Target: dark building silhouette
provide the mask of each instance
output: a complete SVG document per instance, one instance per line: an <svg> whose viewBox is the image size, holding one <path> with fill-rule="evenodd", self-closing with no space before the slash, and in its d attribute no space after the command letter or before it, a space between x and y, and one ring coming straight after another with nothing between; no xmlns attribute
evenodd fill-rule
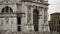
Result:
<svg viewBox="0 0 60 34"><path fill-rule="evenodd" d="M52 13L50 18L52 19L49 21L50 31L56 32L60 32L60 13L59 13L55 12L57 13Z"/></svg>

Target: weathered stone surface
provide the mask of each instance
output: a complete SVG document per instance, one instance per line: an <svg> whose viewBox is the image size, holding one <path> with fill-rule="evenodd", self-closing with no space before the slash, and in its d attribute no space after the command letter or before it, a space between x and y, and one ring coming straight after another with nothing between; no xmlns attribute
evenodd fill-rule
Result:
<svg viewBox="0 0 60 34"><path fill-rule="evenodd" d="M48 26L47 23L48 25L47 17L48 19L48 12L47 14L48 10L47 12L48 7L48 3L44 4L45 3L42 3L46 1L38 0L40 1L34 0L36 1L30 0L32 1L28 0L29 1L25 0L26 1L22 0L24 1L18 0L2 0L4 1L0 1L0 32L2 30L8 32L17 32L17 26L22 26L21 27L21 31L25 32L25 31L29 32L27 31L34 31L33 17L33 11L34 9L38 10L39 14L38 17L39 15L38 22L38 30L39 32L43 31L48 31ZM6 13L4 8L4 13L2 13L2 9L7 6L11 8L12 8L13 12L12 13L8 12ZM17 17L21 17L21 24L19 25L17 23ZM6 23L6 19L4 18L8 17L8 24ZM47 26L42 26L45 25L43 24L47 25ZM46 17L46 18L43 17L47 16ZM12 24L12 22L13 22L13 23ZM44 29L45 29L46 30L44 30ZM35 31L35 33L36 33L36 32Z"/></svg>

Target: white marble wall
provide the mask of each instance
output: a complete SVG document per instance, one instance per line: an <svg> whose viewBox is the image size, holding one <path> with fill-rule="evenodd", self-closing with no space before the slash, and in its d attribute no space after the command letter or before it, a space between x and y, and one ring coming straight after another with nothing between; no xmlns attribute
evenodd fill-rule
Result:
<svg viewBox="0 0 60 34"><path fill-rule="evenodd" d="M18 5L14 4L8 5L10 4L6 5L0 5L0 14L3 7L4 8L6 6L8 6L12 8L13 9L13 13L14 13L18 12L19 9L20 10L22 11L19 11L20 13L24 13L26 14L21 14L21 30L24 31L29 31L29 29L30 29L34 30L33 19L33 10L37 8L39 13L39 31L43 31L42 25L44 24L44 7L48 8L47 5L40 4L36 3L24 2L21 3L21 7L19 7L22 9L20 9L18 8L17 10L17 6ZM4 25L0 24L1 25L0 27L1 29L0 30L6 30L13 31L17 31L17 18L15 17L11 18L10 16L9 19L9 23L7 25L5 22L5 16L4 18L0 18L0 22L1 24L1 20L3 20L3 24ZM27 10L28 12L27 6L31 6L31 10L30 8L31 14L31 21L28 23L32 24L30 28L28 24L27 20L28 22L27 17L28 19L27 14L28 16ZM14 24L11 24L11 20L13 23ZM40 7L40 8L39 9L39 7ZM46 22L47 22L47 21L46 20Z"/></svg>
<svg viewBox="0 0 60 34"><path fill-rule="evenodd" d="M44 9L45 8L43 4L43 7L42 6L37 6L37 5L30 5L29 3L24 3L23 7L26 7L22 9L26 13L25 15L26 16L26 19L25 20L27 20L27 11L28 9L27 8L28 6L31 6L31 24L33 24L33 10L36 9L36 6L37 6L37 8L39 12L39 31L43 31L43 24L44 24ZM29 25L26 25L27 31L30 29L28 27ZM32 30L34 30L34 28L33 25L31 26ZM24 22L23 24L29 23L27 21ZM24 27L22 30L26 30ZM40 8L39 8L40 7ZM23 9L24 9L24 10ZM47 15L47 14L46 15ZM22 17L23 18L23 17ZM47 21L46 21L47 22ZM25 22L26 22L26 23Z"/></svg>
<svg viewBox="0 0 60 34"><path fill-rule="evenodd" d="M2 17L4 18L0 18L0 30L11 31L12 32L17 30L17 22L16 17L10 17L6 18L8 17ZM8 23L7 21L8 18Z"/></svg>

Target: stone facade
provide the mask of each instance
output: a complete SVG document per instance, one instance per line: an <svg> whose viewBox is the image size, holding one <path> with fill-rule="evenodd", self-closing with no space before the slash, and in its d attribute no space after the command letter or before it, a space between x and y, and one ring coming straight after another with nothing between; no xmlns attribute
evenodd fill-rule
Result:
<svg viewBox="0 0 60 34"><path fill-rule="evenodd" d="M48 26L45 26L45 25L48 25L48 20L47 20L48 19L48 11L47 10L48 10L48 6L49 5L47 0L0 0L0 31L7 31L7 32L17 32L18 31L18 25L21 30L21 31L31 31L31 30L34 31L34 24L33 24L33 12L35 8L38 11L39 14L38 14L39 18L38 18L38 25L37 26L38 26L38 31L48 31ZM17 24L18 20L20 20L19 22L20 22L20 24ZM19 19L17 19L19 17ZM21 21L20 18L21 18ZM9 7L11 7L9 8ZM10 8L12 8L10 9ZM11 9L13 9L11 10ZM9 12L9 11L11 11ZM3 8L4 8L4 9ZM8 9L7 8L8 8ZM8 10L8 11L7 10ZM12 11L12 12L11 12ZM45 26L45 27L44 26Z"/></svg>

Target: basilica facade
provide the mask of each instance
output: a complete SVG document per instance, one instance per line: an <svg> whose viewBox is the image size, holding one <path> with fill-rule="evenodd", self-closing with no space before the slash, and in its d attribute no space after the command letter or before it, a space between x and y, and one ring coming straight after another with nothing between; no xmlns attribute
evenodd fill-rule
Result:
<svg viewBox="0 0 60 34"><path fill-rule="evenodd" d="M48 0L0 0L0 31L5 31L12 32L16 32L21 31L25 32L28 31L26 32L31 31L38 31L39 32L44 31L48 31L48 19L47 21L48 17L48 10L47 12L48 8L49 3L48 5Z"/></svg>

